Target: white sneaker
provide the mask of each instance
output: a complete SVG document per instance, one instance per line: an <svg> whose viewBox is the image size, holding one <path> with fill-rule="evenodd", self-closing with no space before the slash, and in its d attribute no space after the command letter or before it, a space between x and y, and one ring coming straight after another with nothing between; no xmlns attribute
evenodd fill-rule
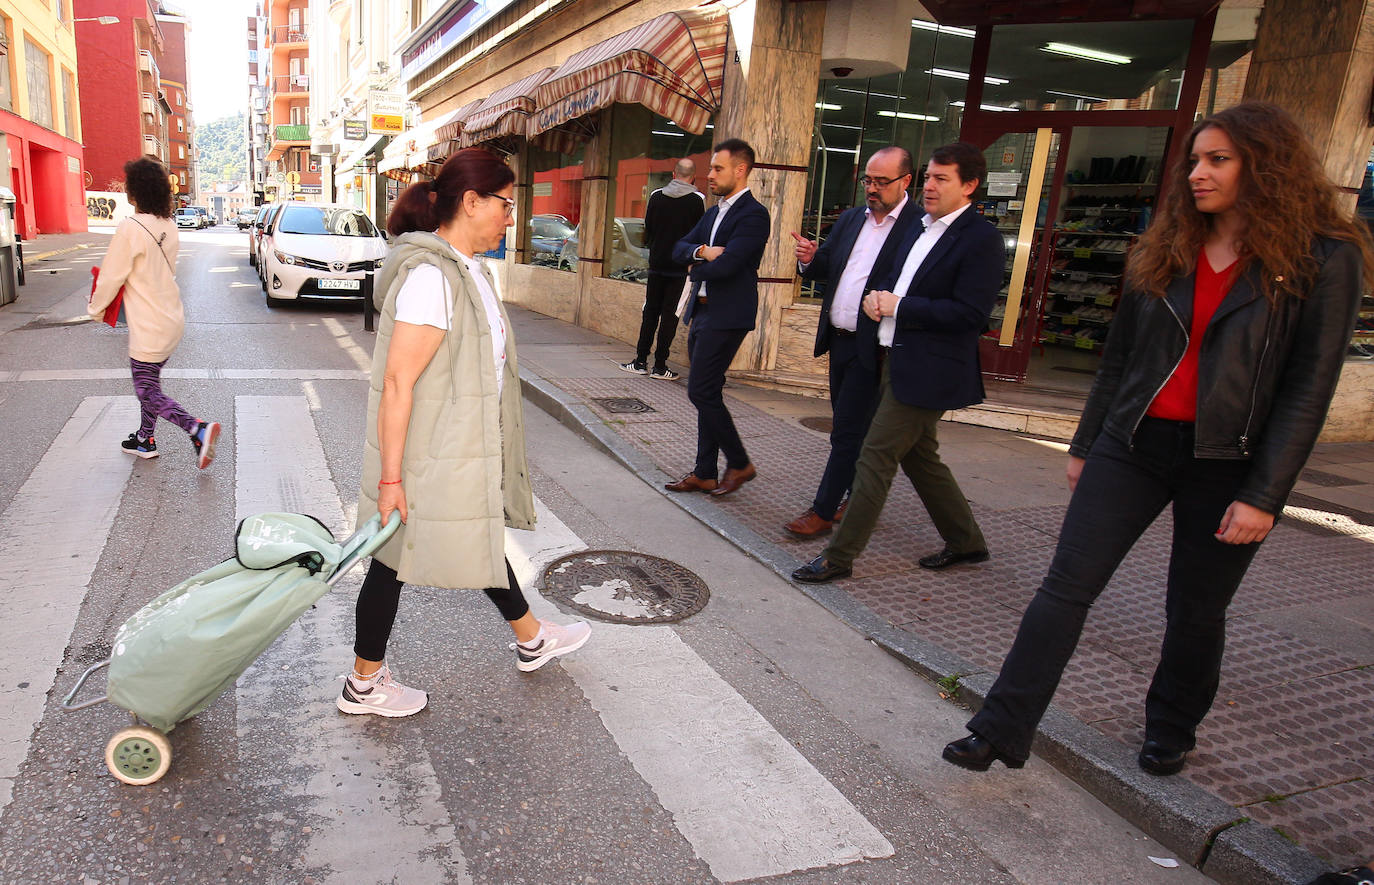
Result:
<svg viewBox="0 0 1374 885"><path fill-rule="evenodd" d="M511 643L509 647L517 652L517 666L519 670L526 672L537 670L553 658L575 651L586 643L590 636L590 625L581 621L565 626L541 620L541 629L535 640L535 645L532 649L520 643Z"/></svg>
<svg viewBox="0 0 1374 885"><path fill-rule="evenodd" d="M374 714L386 717L403 717L412 715L423 709L427 703L427 692L402 685L394 680L387 665L383 664L380 670L367 679L361 680L352 674L345 677L344 686L336 704L340 711L352 714Z"/></svg>

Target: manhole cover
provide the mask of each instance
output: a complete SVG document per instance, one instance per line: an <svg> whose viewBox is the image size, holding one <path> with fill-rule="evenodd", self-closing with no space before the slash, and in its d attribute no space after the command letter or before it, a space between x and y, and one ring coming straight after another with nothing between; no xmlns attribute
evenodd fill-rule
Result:
<svg viewBox="0 0 1374 885"><path fill-rule="evenodd" d="M634 413L648 413L657 411L639 398L629 397L622 398L592 398L595 402L608 412L613 414Z"/></svg>
<svg viewBox="0 0 1374 885"><path fill-rule="evenodd" d="M833 428L833 423L832 418L828 417L814 416L800 418L800 423L805 427L814 431L827 434L831 433Z"/></svg>
<svg viewBox="0 0 1374 885"><path fill-rule="evenodd" d="M709 590L701 578L679 564L653 556L627 551L585 551L558 559L545 568L544 579L546 595L593 619L620 624L649 624L679 621L700 611L709 600Z"/></svg>

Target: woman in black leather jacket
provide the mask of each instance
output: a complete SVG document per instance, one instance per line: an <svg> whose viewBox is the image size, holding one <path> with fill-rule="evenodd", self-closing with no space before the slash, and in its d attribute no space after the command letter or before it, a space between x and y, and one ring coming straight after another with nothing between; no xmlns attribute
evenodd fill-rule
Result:
<svg viewBox="0 0 1374 885"><path fill-rule="evenodd" d="M1089 609L1131 547L1168 504L1173 506L1173 543L1167 581L1166 624L1160 659L1145 701L1145 739L1137 761L1149 773L1165 775L1180 771L1217 692L1229 603L1312 451L1335 389L1364 286L1374 275L1374 254L1367 229L1346 211L1305 135L1287 113L1272 105L1249 101L1203 120L1193 129L1156 220L1134 249L1127 264L1127 290L1112 325L1099 371L1070 450L1068 481L1073 493L1050 569L1024 615L1016 639L982 709L968 724L970 735L945 746L945 760L981 772L996 760L1018 769L1028 757L1033 736L1078 641Z"/></svg>

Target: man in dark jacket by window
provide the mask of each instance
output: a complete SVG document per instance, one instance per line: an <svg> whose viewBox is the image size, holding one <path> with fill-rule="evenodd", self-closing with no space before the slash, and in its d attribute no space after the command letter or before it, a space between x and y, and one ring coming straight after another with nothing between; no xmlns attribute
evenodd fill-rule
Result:
<svg viewBox="0 0 1374 885"><path fill-rule="evenodd" d="M640 331L635 359L619 365L623 371L672 381L679 376L667 367L666 362L677 327L676 307L687 275L687 268L672 259L673 245L693 228L704 213L704 195L694 188L695 164L690 158L684 158L677 163L671 181L664 187L653 192L647 202L644 221L645 242L649 250L649 270ZM648 356L656 328L657 338L652 371L648 368Z"/></svg>

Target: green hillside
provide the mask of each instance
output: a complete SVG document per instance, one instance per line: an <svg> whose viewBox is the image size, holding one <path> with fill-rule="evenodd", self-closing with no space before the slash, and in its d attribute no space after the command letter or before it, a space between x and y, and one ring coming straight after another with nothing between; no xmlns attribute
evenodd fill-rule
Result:
<svg viewBox="0 0 1374 885"><path fill-rule="evenodd" d="M246 118L244 112L227 116L197 127L195 133L195 147L199 161L201 187L208 187L218 182L235 182L243 180L247 175Z"/></svg>

